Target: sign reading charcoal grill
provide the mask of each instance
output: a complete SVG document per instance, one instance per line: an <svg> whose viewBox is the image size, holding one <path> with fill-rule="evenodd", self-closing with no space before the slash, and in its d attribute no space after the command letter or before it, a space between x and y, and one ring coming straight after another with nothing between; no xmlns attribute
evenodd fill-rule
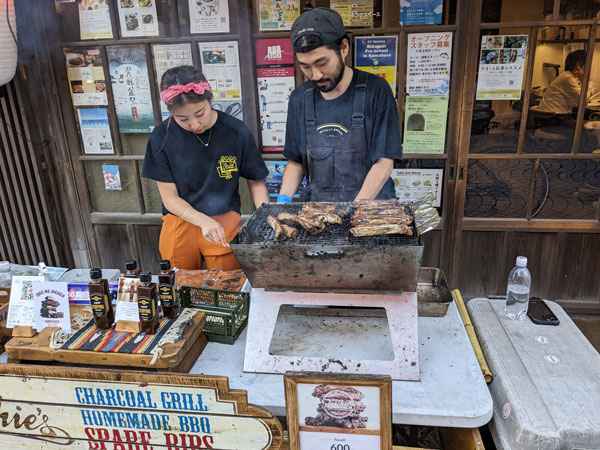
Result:
<svg viewBox="0 0 600 450"><path fill-rule="evenodd" d="M391 450L391 378L387 376L363 375L362 376L339 374L324 375L320 373L302 372L287 372L284 377L290 444L290 450L318 450L322 449L347 450L371 449L376 450Z"/></svg>
<svg viewBox="0 0 600 450"><path fill-rule="evenodd" d="M5 449L27 447L48 449L152 450L234 449L243 450L279 449L282 441L282 425L268 411L247 403L246 391L229 389L227 377L175 374L161 375L119 371L79 370L2 364L0 371L0 448Z"/></svg>

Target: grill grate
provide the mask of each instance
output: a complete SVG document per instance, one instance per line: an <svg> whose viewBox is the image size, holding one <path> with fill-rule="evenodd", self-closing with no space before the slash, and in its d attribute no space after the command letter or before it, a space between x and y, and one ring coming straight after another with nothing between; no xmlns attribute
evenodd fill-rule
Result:
<svg viewBox="0 0 600 450"><path fill-rule="evenodd" d="M411 225L413 232L413 236L399 235L387 235L355 238L350 236L349 229L351 228L350 221L351 213L343 219L342 225L327 225L324 231L316 235L312 235L302 228L298 229L297 236L293 239L283 238L282 242L276 245L291 246L308 244L313 245L347 245L376 246L418 246L419 242L414 225ZM303 203L264 203L250 218L240 230L234 243L241 244L275 244L275 234L267 222L268 214L276 217L279 213L286 212L295 214L300 211ZM334 204L340 209L349 209L353 211L351 202L340 202Z"/></svg>

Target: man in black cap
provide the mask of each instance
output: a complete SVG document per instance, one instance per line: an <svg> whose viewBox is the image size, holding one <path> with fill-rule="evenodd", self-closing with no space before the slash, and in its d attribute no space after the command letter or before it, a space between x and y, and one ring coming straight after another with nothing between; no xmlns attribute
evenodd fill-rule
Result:
<svg viewBox="0 0 600 450"><path fill-rule="evenodd" d="M402 159L397 107L388 83L382 78L347 66L344 62L350 51L350 42L340 14L328 8L315 8L302 14L294 23L291 30L292 46L299 64L308 81L295 89L289 99L284 155L288 160L283 176L278 202L289 202L305 175L309 181L302 200L331 201L351 201L355 199L390 198L395 196L394 186L390 177L395 159Z"/></svg>

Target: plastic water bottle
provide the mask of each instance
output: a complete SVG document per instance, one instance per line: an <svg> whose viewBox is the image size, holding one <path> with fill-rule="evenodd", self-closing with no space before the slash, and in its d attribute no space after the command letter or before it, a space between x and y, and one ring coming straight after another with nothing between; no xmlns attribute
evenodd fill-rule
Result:
<svg viewBox="0 0 600 450"><path fill-rule="evenodd" d="M527 313L530 294L531 282L531 276L527 266L527 258L523 256L518 256L516 260L516 265L511 271L508 278L506 300L505 313L508 318L512 320L521 320L525 319Z"/></svg>
<svg viewBox="0 0 600 450"><path fill-rule="evenodd" d="M7 261L0 261L0 287L10 287L12 283L12 272L10 269L10 263Z"/></svg>

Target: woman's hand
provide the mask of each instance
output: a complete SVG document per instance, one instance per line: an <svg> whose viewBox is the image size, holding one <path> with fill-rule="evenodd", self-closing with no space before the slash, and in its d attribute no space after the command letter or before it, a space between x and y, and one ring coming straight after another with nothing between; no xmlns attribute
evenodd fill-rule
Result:
<svg viewBox="0 0 600 450"><path fill-rule="evenodd" d="M200 221L199 220L198 226L200 226L204 237L207 241L220 243L224 246L228 246L226 238L225 232L221 224L217 221L208 216L204 215Z"/></svg>

